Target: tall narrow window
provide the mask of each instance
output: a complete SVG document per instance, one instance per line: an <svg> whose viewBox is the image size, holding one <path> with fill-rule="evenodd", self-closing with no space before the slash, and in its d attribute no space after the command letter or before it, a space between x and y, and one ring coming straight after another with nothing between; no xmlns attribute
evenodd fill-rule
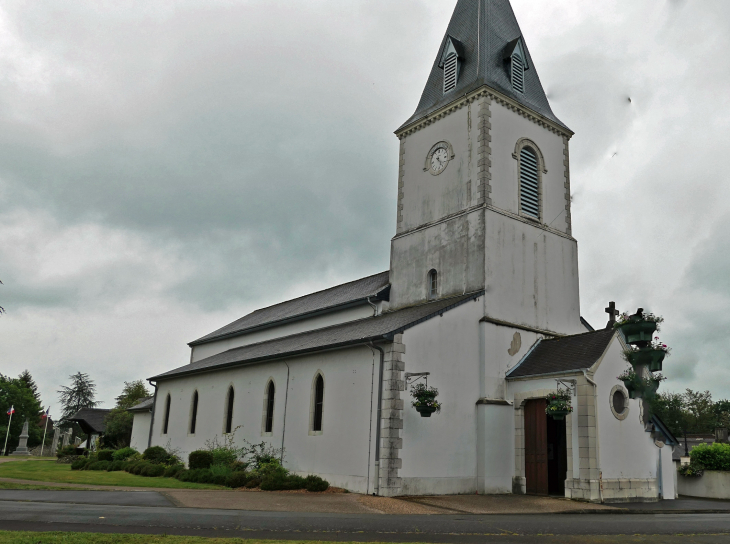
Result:
<svg viewBox="0 0 730 544"><path fill-rule="evenodd" d="M524 93L524 80L525 64L523 59L519 52L515 51L511 58L511 81L514 90L520 93Z"/></svg>
<svg viewBox="0 0 730 544"><path fill-rule="evenodd" d="M168 393L166 400L165 415L163 427L163 434L167 434L168 432L169 421L171 404L171 398L169 394Z"/></svg>
<svg viewBox="0 0 730 544"><path fill-rule="evenodd" d="M454 89L457 83L458 69L458 57L456 53L451 53L445 61L444 64L444 94Z"/></svg>
<svg viewBox="0 0 730 544"><path fill-rule="evenodd" d="M190 434L195 434L197 416L198 404L198 394L197 389L194 393L192 401L191 419L190 424Z"/></svg>
<svg viewBox="0 0 730 544"><path fill-rule="evenodd" d="M428 298L433 299L437 298L438 294L438 274L436 270L431 270L428 275Z"/></svg>
<svg viewBox="0 0 730 544"><path fill-rule="evenodd" d="M538 162L537 153L529 147L525 147L520 151L519 168L520 196L520 206L522 214L529 216L535 219L540 219L540 200Z"/></svg>
<svg viewBox="0 0 730 544"><path fill-rule="evenodd" d="M265 432L269 433L273 432L273 419L274 409L275 387L273 381L270 381L267 390L266 414L265 427Z"/></svg>
<svg viewBox="0 0 730 544"><path fill-rule="evenodd" d="M234 391L233 387L230 387L228 392L227 405L226 416L225 429L225 433L227 434L232 432L233 413L234 397Z"/></svg>
<svg viewBox="0 0 730 544"><path fill-rule="evenodd" d="M322 431L323 404L324 390L324 383L322 375L318 374L315 382L314 401L313 431Z"/></svg>

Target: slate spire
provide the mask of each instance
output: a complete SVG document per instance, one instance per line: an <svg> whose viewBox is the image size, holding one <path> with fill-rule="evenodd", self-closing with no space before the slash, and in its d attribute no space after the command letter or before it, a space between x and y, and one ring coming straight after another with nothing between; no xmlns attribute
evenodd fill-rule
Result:
<svg viewBox="0 0 730 544"><path fill-rule="evenodd" d="M459 0L440 46L423 93L415 113L404 123L404 127L468 93L486 85L513 99L527 108L565 127L552 111L509 0ZM455 89L445 94L443 86L443 54L450 43L457 43L461 48L459 78ZM510 81L509 55L520 44L526 56L527 68L524 74L524 93L515 92Z"/></svg>

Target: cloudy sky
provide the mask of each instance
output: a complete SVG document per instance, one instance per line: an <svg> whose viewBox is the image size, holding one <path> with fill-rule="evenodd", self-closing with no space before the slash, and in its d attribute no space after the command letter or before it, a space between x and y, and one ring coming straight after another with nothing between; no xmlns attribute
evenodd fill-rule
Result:
<svg viewBox="0 0 730 544"><path fill-rule="evenodd" d="M124 381L141 379L188 362L187 343L256 308L387 269L390 237L394 234L398 142L392 132L414 111L456 0L254 0L25 2L0 1L0 280L0 303L8 312L0 318L0 373L15 375L27 367L39 383L45 402L57 406L56 391L74 371L87 372L98 384L100 399L110 408ZM667 389L710 389L716 397L730 397L730 196L727 147L730 122L730 4L725 0L550 0L512 0L514 8L555 113L577 133L571 144L574 235L579 239L582 313L593 325L604 326L606 301L615 300L621 310L642 306L666 317L661 336L674 350L666 365Z"/></svg>

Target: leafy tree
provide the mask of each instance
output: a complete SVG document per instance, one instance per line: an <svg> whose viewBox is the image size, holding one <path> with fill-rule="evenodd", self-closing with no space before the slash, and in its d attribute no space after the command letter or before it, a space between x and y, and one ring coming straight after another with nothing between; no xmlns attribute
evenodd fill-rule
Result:
<svg viewBox="0 0 730 544"><path fill-rule="evenodd" d="M42 431L39 426L41 407L33 392L23 380L10 378L0 375L0 421L0 430L3 445L4 443L10 417L5 414L13 405L15 411L11 420L7 451L11 452L17 447L24 422L27 418L29 422L29 433L28 446L33 447L40 444L42 437Z"/></svg>
<svg viewBox="0 0 730 544"><path fill-rule="evenodd" d="M684 408L684 399L681 393L664 393L658 394L650 401L652 413L657 415L668 427L673 434L678 437L683 435L684 429L688 429L689 420Z"/></svg>
<svg viewBox="0 0 730 544"><path fill-rule="evenodd" d="M25 383L27 387L31 390L34 396L42 406L40 395L38 391L38 387L29 371L26 369L20 374L18 379Z"/></svg>
<svg viewBox="0 0 730 544"><path fill-rule="evenodd" d="M95 400L96 386L87 374L79 372L69 377L71 381L71 386L64 386L57 391L62 409L62 414L60 422L60 426L66 428L73 427L76 435L82 435L80 427L68 419L82 408L93 408L102 403Z"/></svg>
<svg viewBox="0 0 730 544"><path fill-rule="evenodd" d="M131 382L124 382L124 387L120 396L116 397L117 405L105 418L106 428L103 440L105 446L120 448L126 447L130 445L133 422L133 415L126 410L138 403L142 399L151 396L150 392L145 386L143 380L138 380Z"/></svg>
<svg viewBox="0 0 730 544"><path fill-rule="evenodd" d="M695 392L688 388L683 395L684 405L688 420L688 431L698 433L710 433L714 431L716 422L715 420L714 405L710 391L700 392Z"/></svg>
<svg viewBox="0 0 730 544"><path fill-rule="evenodd" d="M721 427L730 428L730 400L721 400L715 403L713 408L715 419L715 423L717 427Z"/></svg>

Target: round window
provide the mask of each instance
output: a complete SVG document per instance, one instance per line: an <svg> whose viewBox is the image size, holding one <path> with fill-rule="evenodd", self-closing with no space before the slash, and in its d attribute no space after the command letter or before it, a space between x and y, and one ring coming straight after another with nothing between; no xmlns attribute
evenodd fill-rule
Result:
<svg viewBox="0 0 730 544"><path fill-rule="evenodd" d="M626 418L628 414L629 405L628 400L628 396L624 388L618 385L612 389L610 397L610 404L611 410L616 418L622 420Z"/></svg>

